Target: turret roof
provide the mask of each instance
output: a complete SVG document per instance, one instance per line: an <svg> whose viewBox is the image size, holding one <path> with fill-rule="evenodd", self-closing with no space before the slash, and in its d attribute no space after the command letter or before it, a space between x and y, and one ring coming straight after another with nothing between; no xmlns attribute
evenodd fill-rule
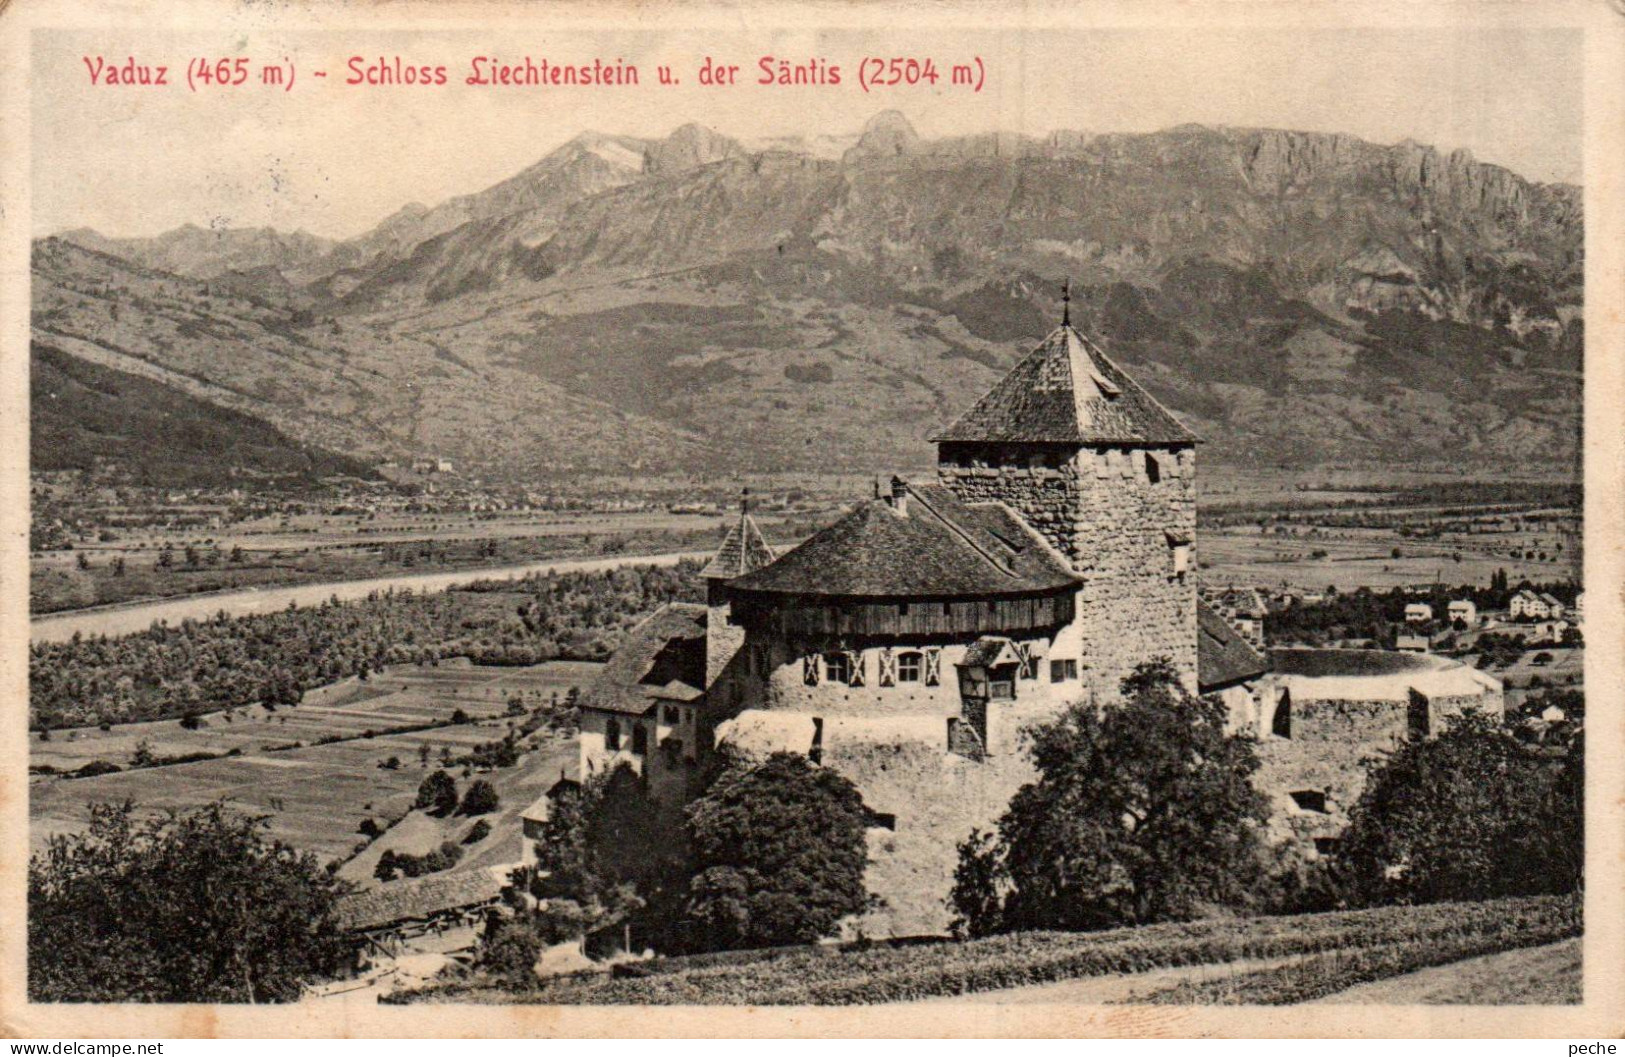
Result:
<svg viewBox="0 0 1625 1057"><path fill-rule="evenodd" d="M937 442L1192 444L1199 439L1090 341L1067 323L1055 330L954 424L932 439Z"/></svg>
<svg viewBox="0 0 1625 1057"><path fill-rule="evenodd" d="M898 497L868 501L770 564L731 583L729 587L746 591L838 597L905 598L985 597L1039 593L1068 587L1079 582L1063 558L1003 504L994 503L965 504L944 487L898 483Z"/></svg>
<svg viewBox="0 0 1625 1057"><path fill-rule="evenodd" d="M748 502L742 500L739 518L729 529L715 556L699 575L706 579L732 579L760 568L772 562L776 555L748 510Z"/></svg>

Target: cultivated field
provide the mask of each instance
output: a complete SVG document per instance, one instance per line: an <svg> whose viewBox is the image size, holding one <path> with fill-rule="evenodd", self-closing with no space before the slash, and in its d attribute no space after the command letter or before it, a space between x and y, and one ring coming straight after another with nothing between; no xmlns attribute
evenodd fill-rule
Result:
<svg viewBox="0 0 1625 1057"><path fill-rule="evenodd" d="M1554 533L1510 533L1462 538L1447 536L1426 541L1401 536L1390 530L1319 530L1313 535L1283 537L1263 534L1256 529L1203 529L1198 544L1202 580L1212 585L1240 585L1322 592L1329 586L1344 592L1364 586L1378 591L1433 582L1487 584L1496 570L1505 570L1514 585L1524 579L1537 582L1579 577L1579 549L1556 560L1540 561L1512 557L1512 551L1553 554Z"/></svg>
<svg viewBox="0 0 1625 1057"><path fill-rule="evenodd" d="M131 800L144 809L187 808L226 798L249 812L269 816L271 834L327 858L346 858L360 839L356 828L369 816L384 824L406 813L425 772L437 765L443 747L455 756L502 737L515 720L504 716L509 699L519 697L528 710L585 683L597 666L582 662L553 662L526 668L491 668L452 663L430 668L392 667L361 683L353 679L307 693L301 706L268 712L257 706L206 715L207 726L188 732L175 720L53 732L51 742L30 741L30 765L69 770L99 759L125 767L143 740L157 756L240 750L238 756L75 779L35 776L30 785L31 844L37 851L51 834L81 829L91 803ZM526 740L537 747L516 767L489 776L503 796L504 813L529 805L532 785L555 782L561 767L574 768L574 739L549 734L544 728ZM460 707L473 722L409 733L387 734L392 729L445 721ZM398 770L378 767L392 756L401 761ZM419 754L427 744L431 763L422 765ZM491 844L502 835L495 819Z"/></svg>

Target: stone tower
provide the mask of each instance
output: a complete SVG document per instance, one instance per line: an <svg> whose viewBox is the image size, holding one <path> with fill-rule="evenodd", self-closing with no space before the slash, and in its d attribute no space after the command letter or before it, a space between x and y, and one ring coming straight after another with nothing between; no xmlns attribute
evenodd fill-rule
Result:
<svg viewBox="0 0 1625 1057"><path fill-rule="evenodd" d="M743 628L731 622L730 605L719 585L769 564L777 557L749 512L749 489L742 491L739 518L729 529L715 556L701 572L707 588L706 673L705 686L711 689L743 646L745 633Z"/></svg>
<svg viewBox="0 0 1625 1057"><path fill-rule="evenodd" d="M938 435L938 479L966 502L1000 501L1014 510L1067 559L1083 581L1077 593L1076 623L1083 645L1083 680L1100 700L1116 696L1121 679L1139 663L1157 657L1168 657L1193 693L1197 686L1196 506L1195 437L1064 317L1063 323L950 428Z"/></svg>

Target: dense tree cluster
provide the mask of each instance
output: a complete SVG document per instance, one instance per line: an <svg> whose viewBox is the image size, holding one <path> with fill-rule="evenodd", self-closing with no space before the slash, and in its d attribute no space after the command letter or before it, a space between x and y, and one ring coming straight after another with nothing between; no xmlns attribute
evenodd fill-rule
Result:
<svg viewBox="0 0 1625 1057"><path fill-rule="evenodd" d="M375 867L374 876L383 881L394 880L398 872L409 879L449 869L460 861L463 855L462 847L451 841L443 841L436 850L419 855L386 850Z"/></svg>
<svg viewBox="0 0 1625 1057"><path fill-rule="evenodd" d="M265 839L264 821L237 814L218 803L181 815L139 817L128 804L93 806L89 828L83 834L53 837L45 851L30 858L28 873L28 992L32 1001L159 1002L283 1002L297 1000L305 986L337 974L351 952L335 920L335 904L344 890L311 855Z"/></svg>
<svg viewBox="0 0 1625 1057"><path fill-rule="evenodd" d="M43 728L148 720L262 703L296 705L305 690L354 675L364 677L386 664L433 663L448 657L469 657L478 663L529 664L558 658L603 660L618 645L623 633L649 611L672 599L696 597L694 562L672 567L628 567L602 572L549 573L514 581L487 581L440 593L388 592L350 603L335 602L271 614L183 622L117 638L93 637L30 645L30 723Z"/></svg>
<svg viewBox="0 0 1625 1057"><path fill-rule="evenodd" d="M481 964L494 971L526 974L543 946L617 924L628 929L636 944L671 953L808 943L835 935L842 919L868 909L870 898L864 884L867 814L857 789L845 778L796 754L778 753L762 761L728 760L709 774L705 792L680 809L651 798L642 778L625 765L590 781L581 793L556 799L537 846L537 869L529 881L529 893L543 900L539 908L516 907L517 915L492 927L482 943Z"/></svg>
<svg viewBox="0 0 1625 1057"><path fill-rule="evenodd" d="M1474 713L1457 718L1439 737L1409 741L1376 770L1354 809L1333 868L1340 888L1351 903L1364 904L1466 900L1570 892L1582 885L1584 861L1584 727L1571 723L1562 738L1531 746L1499 721Z"/></svg>
<svg viewBox="0 0 1625 1057"><path fill-rule="evenodd" d="M841 919L864 912L870 900L865 885L867 813L858 790L839 773L813 764L803 755L780 751L757 765L736 764L724 770L687 812L693 871L685 910L698 945L710 949L766 947L813 942L836 934Z"/></svg>
<svg viewBox="0 0 1625 1057"><path fill-rule="evenodd" d="M1032 732L1030 751L1039 779L1020 788L993 834L975 833L963 844L952 896L960 931L972 935L1031 929L1090 929L1192 918L1211 906L1242 903L1247 880L1255 873L1267 804L1250 782L1259 764L1249 737L1226 733L1224 706L1186 693L1166 660L1145 663L1123 681L1123 703L1105 710L1081 703Z"/></svg>

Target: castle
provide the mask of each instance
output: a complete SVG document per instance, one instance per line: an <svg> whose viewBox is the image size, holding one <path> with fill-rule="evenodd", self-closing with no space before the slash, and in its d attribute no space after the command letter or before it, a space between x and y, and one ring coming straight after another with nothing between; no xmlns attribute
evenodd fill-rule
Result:
<svg viewBox="0 0 1625 1057"><path fill-rule="evenodd" d="M1198 600L1196 580L1196 437L1063 317L1063 323L956 422L937 436L937 479L928 485L896 478L849 514L781 556L774 553L744 506L704 575L706 604L669 604L638 625L581 700L581 774L601 773L624 761L641 772L655 795L677 802L692 795L706 755L721 746L749 755L797 751L853 780L870 814L868 886L886 905L857 926L870 936L942 932L958 845L976 828L989 829L1033 771L1021 748L1021 730L1083 700L1108 705L1137 664L1167 658L1188 690L1223 699L1236 726L1290 742L1292 715L1263 655L1231 624ZM1290 754L1275 765L1278 782L1298 782L1306 767ZM1296 826L1285 836L1318 837Z"/></svg>

